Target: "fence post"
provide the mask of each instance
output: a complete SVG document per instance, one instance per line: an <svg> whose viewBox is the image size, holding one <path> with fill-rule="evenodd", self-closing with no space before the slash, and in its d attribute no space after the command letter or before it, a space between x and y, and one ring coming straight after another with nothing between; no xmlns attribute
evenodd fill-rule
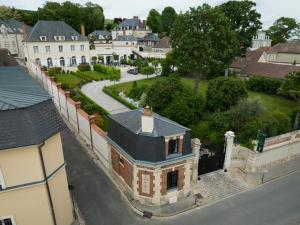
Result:
<svg viewBox="0 0 300 225"><path fill-rule="evenodd" d="M69 120L69 116L68 103L68 99L70 96L70 91L65 91L64 94L65 92L66 104L67 116L68 122ZM77 114L77 111L76 112Z"/></svg>
<svg viewBox="0 0 300 225"><path fill-rule="evenodd" d="M61 108L60 97L60 93L59 95L61 87L61 83L58 83L56 84L57 88L57 93L58 97L59 109L61 112Z"/></svg>
<svg viewBox="0 0 300 225"><path fill-rule="evenodd" d="M91 144L92 151L94 149L93 144L93 139L92 130L92 126L91 128L92 124L96 123L95 122L95 117L96 119L95 115L90 115L89 118L90 134Z"/></svg>
<svg viewBox="0 0 300 225"><path fill-rule="evenodd" d="M75 102L76 114L76 120L78 132L80 132L80 129L78 115L78 109L82 108L81 107L81 102L79 101L77 102Z"/></svg>
<svg viewBox="0 0 300 225"><path fill-rule="evenodd" d="M228 130L225 134L226 145L226 149L224 165L224 169L225 171L230 167L232 151L233 149L233 144L235 136L234 133L235 132L229 131Z"/></svg>

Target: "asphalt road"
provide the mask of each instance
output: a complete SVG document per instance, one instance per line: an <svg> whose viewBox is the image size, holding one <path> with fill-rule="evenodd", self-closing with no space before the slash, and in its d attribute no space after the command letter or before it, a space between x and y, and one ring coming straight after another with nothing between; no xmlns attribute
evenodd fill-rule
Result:
<svg viewBox="0 0 300 225"><path fill-rule="evenodd" d="M150 220L142 218L133 213L123 201L119 192L110 180L93 162L73 136L67 130L62 133L63 144L68 174L69 183L73 184L75 188L73 192L86 221L86 225L107 225L105 224L118 225L126 224L130 225L141 224L184 225L300 225L300 171L270 182L263 185L257 188L240 194L211 205L204 207L174 218L161 220Z"/></svg>

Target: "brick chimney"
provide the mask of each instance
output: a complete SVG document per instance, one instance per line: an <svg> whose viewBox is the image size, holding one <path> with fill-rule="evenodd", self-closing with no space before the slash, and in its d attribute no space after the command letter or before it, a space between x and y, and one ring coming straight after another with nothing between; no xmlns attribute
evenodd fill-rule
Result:
<svg viewBox="0 0 300 225"><path fill-rule="evenodd" d="M83 24L81 24L81 35L85 37L85 28Z"/></svg>
<svg viewBox="0 0 300 225"><path fill-rule="evenodd" d="M154 120L151 110L149 106L147 106L144 108L144 112L141 119L142 131L144 133L152 133L154 128Z"/></svg>
<svg viewBox="0 0 300 225"><path fill-rule="evenodd" d="M29 40L28 39L28 36L27 27L23 22L21 29L22 29L23 39L25 41Z"/></svg>

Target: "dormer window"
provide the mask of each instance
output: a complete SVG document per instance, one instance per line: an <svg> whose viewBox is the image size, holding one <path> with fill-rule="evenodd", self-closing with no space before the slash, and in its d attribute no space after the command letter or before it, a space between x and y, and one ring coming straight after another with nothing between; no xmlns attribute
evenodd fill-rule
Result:
<svg viewBox="0 0 300 225"><path fill-rule="evenodd" d="M73 41L77 41L78 40L78 36L71 36L71 38Z"/></svg>
<svg viewBox="0 0 300 225"><path fill-rule="evenodd" d="M165 157L168 158L169 156L171 157L175 155L181 154L183 151L183 136L178 136L176 137L166 137L165 140Z"/></svg>
<svg viewBox="0 0 300 225"><path fill-rule="evenodd" d="M40 40L43 41L47 41L47 37L45 36L40 36Z"/></svg>
<svg viewBox="0 0 300 225"><path fill-rule="evenodd" d="M65 41L65 36L54 36L54 39L57 41Z"/></svg>

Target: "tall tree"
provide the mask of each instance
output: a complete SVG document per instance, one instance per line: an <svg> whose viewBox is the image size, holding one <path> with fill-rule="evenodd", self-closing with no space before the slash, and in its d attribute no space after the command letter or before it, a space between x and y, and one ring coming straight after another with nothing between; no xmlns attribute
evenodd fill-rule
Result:
<svg viewBox="0 0 300 225"><path fill-rule="evenodd" d="M161 19L162 31L169 35L172 28L175 20L177 16L177 14L174 8L169 6L167 8L166 6L162 12L161 17Z"/></svg>
<svg viewBox="0 0 300 225"><path fill-rule="evenodd" d="M229 1L220 5L220 8L225 14L229 19L232 27L238 34L238 39L243 53L246 49L246 48L250 47L252 42L252 38L256 35L256 32L260 29L262 24L260 20L261 16L255 9L256 3L252 1L246 0L240 1Z"/></svg>
<svg viewBox="0 0 300 225"><path fill-rule="evenodd" d="M146 23L149 28L155 33L161 33L162 29L161 24L161 17L160 13L156 10L155 9L151 9L148 15Z"/></svg>
<svg viewBox="0 0 300 225"><path fill-rule="evenodd" d="M89 2L87 2L83 10L83 16L82 21L85 26L85 27L87 34L88 34L98 29L103 29L104 27L104 23L105 19L104 16L103 9L100 5Z"/></svg>
<svg viewBox="0 0 300 225"><path fill-rule="evenodd" d="M18 10L14 8L8 7L3 5L2 7L0 4L0 19L14 19L18 20L22 17L21 16Z"/></svg>
<svg viewBox="0 0 300 225"><path fill-rule="evenodd" d="M215 68L223 67L223 69L227 68L230 63L233 59L237 51L238 44L236 34L236 32L232 30L229 20L222 11L217 8L211 8L208 4L204 4L196 8L190 8L190 11L179 15L176 20L170 36L170 42L173 50L173 54L176 60L176 64L178 68L188 72L193 75L196 81L195 84L195 92L199 93L199 87L200 79L209 75L211 71Z"/></svg>
<svg viewBox="0 0 300 225"><path fill-rule="evenodd" d="M19 10L19 11L21 15L21 21L30 26L34 26L35 24L38 20L38 15L37 11L23 10Z"/></svg>
<svg viewBox="0 0 300 225"><path fill-rule="evenodd" d="M280 18L276 20L272 26L268 29L267 33L272 41L272 45L276 45L274 44L285 42L292 36L296 29L299 29L299 25L294 18L282 17L280 17Z"/></svg>

